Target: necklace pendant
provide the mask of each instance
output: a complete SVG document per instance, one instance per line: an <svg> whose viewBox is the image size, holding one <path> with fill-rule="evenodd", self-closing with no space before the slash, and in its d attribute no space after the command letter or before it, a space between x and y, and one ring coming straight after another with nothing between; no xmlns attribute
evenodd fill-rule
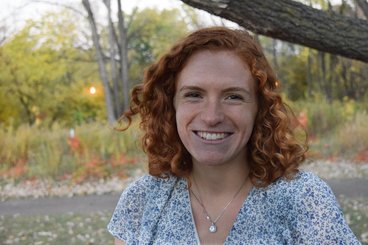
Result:
<svg viewBox="0 0 368 245"><path fill-rule="evenodd" d="M209 232L214 233L217 231L217 228L215 224L213 222L209 228Z"/></svg>

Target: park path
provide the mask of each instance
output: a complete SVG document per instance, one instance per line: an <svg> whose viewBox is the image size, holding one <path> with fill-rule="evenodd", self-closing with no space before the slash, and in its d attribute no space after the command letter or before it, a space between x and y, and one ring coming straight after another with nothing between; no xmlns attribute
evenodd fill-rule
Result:
<svg viewBox="0 0 368 245"><path fill-rule="evenodd" d="M9 200L1 202L0 207L0 215L12 215L17 214L26 216L33 215L48 215L66 213L74 213L85 214L103 211L112 212L119 198L120 194L115 193L113 194L93 195L68 197L56 197L33 199L29 199ZM336 196L344 195L346 197L351 198L368 197L368 179L337 179L335 180L326 180L332 189Z"/></svg>

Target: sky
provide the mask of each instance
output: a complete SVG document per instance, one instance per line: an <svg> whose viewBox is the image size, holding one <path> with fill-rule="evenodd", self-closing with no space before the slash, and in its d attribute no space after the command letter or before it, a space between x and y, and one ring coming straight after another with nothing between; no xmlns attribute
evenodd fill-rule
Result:
<svg viewBox="0 0 368 245"><path fill-rule="evenodd" d="M44 13L51 10L56 10L61 8L49 4L41 2L54 2L67 5L71 5L79 9L83 12L84 11L81 6L81 0L0 0L0 25L12 26L13 31L22 27L27 19L38 19ZM155 7L159 9L163 9L178 8L181 4L181 0L122 0L122 3L124 12L130 13L134 7L142 8L149 7ZM101 0L90 0L91 6L94 1L101 2ZM115 3L117 1L112 1Z"/></svg>
<svg viewBox="0 0 368 245"><path fill-rule="evenodd" d="M74 3L80 4L81 0L38 0L0 0L0 13L1 19L5 16L10 14L15 11L17 15L20 13L28 18L29 17L34 17L45 11L52 9L52 5L45 3L41 3L42 1L47 2L55 2L63 4L68 4L72 5ZM123 7L124 11L130 12L135 6L142 8L147 7L170 8L179 7L181 2L182 1L176 0L122 0ZM93 0L91 0L92 4Z"/></svg>

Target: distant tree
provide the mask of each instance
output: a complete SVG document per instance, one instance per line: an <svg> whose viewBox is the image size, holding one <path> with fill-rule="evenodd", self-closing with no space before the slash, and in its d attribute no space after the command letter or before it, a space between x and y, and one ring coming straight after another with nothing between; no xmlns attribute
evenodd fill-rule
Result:
<svg viewBox="0 0 368 245"><path fill-rule="evenodd" d="M92 80L96 81L96 75L91 68L96 65L92 62L90 52L79 47L84 45L74 19L68 12L46 14L39 22L30 21L21 31L9 38L0 48L0 92L1 96L0 105L0 124L22 123L51 125L56 122L65 125L70 125L88 120L95 120L99 118L104 118L103 97L100 91L93 97L87 92Z"/></svg>
<svg viewBox="0 0 368 245"><path fill-rule="evenodd" d="M142 80L145 67L153 62L157 58L170 48L172 44L189 31L190 27L183 19L180 10L176 9L166 10L160 10L148 8L135 13L134 18L129 27L128 32L129 68L131 84L137 83Z"/></svg>
<svg viewBox="0 0 368 245"><path fill-rule="evenodd" d="M86 18L88 12L82 12L72 7L63 4L45 0L40 0L36 2L59 6L65 10L59 12L47 14L37 21L31 21L21 30L10 36L6 36L6 40L0 46L0 114L0 124L12 122L16 124L22 123L51 125L55 122L65 125L71 125L91 120L99 120L105 116L112 125L129 103L127 101L129 88L142 80L145 67L158 57L177 39L188 32L189 27L180 10L136 9L129 15L119 11L114 14L112 10L112 3L117 4L122 8L120 1L99 0L100 6L105 7L108 11L105 21L95 19L92 10L95 6L84 0L92 18ZM94 96L88 93L87 88L92 85L97 86L97 92ZM191 14L191 21L196 21L195 14ZM96 61L96 53L99 57L100 67ZM104 111L101 106L106 106ZM110 109L106 110L107 104ZM110 96L110 100L105 99Z"/></svg>
<svg viewBox="0 0 368 245"><path fill-rule="evenodd" d="M123 111L127 110L128 104L128 92L130 85L141 79L143 75L143 68L152 61L174 40L187 32L187 24L180 17L180 12L177 10L167 10L159 11L155 9L147 9L140 11L135 10L130 16L124 14L122 10L123 6L120 0L115 1L107 0L102 0L107 10L107 20L108 26L98 26L89 0L82 0L90 26L100 74L104 87L105 99L109 123L113 124ZM117 3L118 9L117 14L117 24L113 20L112 3ZM103 31L107 29L107 36ZM107 43L102 41L107 39Z"/></svg>

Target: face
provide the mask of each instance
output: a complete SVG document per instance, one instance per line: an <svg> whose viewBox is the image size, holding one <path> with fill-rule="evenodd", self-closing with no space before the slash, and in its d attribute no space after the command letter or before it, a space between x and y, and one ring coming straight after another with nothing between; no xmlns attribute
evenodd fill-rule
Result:
<svg viewBox="0 0 368 245"><path fill-rule="evenodd" d="M176 120L178 133L183 144L191 155L194 164L219 165L230 163L237 163L244 164L246 160L246 146L251 135L257 111L257 106L255 88L255 84L248 66L235 53L228 51L211 51L205 50L196 53L190 57L186 65L178 76L176 91L174 99L174 104L176 111Z"/></svg>

